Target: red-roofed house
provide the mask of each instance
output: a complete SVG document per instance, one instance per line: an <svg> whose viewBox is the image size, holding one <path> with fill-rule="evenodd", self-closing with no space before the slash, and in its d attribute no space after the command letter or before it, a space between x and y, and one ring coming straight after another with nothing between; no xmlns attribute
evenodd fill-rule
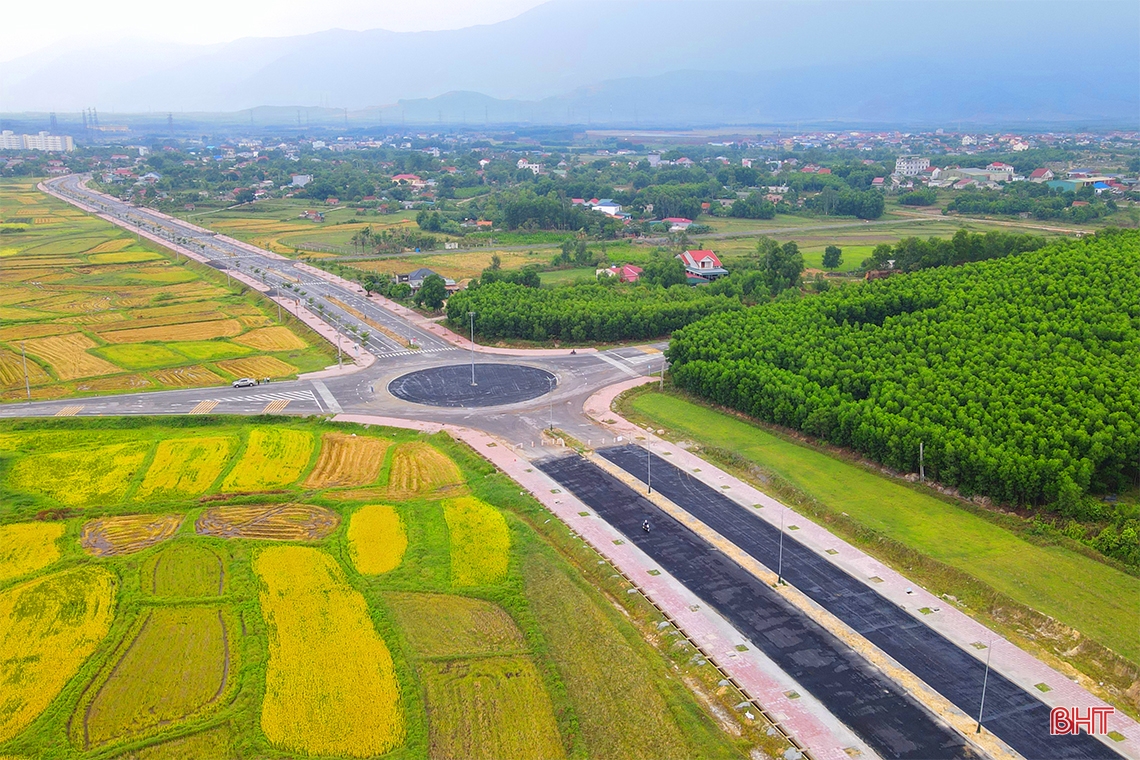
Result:
<svg viewBox="0 0 1140 760"><path fill-rule="evenodd" d="M639 281L643 268L630 264L626 264L621 266L612 266L608 268L597 270L596 276L600 276L603 274L610 277L617 277L620 282L627 282L631 283Z"/></svg>
<svg viewBox="0 0 1140 760"><path fill-rule="evenodd" d="M693 224L691 219L680 217L670 217L662 219L662 221L670 226L670 231L683 231Z"/></svg>
<svg viewBox="0 0 1140 760"><path fill-rule="evenodd" d="M719 259L712 250L688 250L677 256L682 261L688 274L695 275L711 281L728 274L727 270L723 268Z"/></svg>
<svg viewBox="0 0 1140 760"><path fill-rule="evenodd" d="M1037 168L1029 176L1029 180L1033 182L1040 183L1047 182L1054 179L1054 174L1049 168Z"/></svg>
<svg viewBox="0 0 1140 760"><path fill-rule="evenodd" d="M872 187L883 187L884 183L884 177L875 177L872 181Z"/></svg>

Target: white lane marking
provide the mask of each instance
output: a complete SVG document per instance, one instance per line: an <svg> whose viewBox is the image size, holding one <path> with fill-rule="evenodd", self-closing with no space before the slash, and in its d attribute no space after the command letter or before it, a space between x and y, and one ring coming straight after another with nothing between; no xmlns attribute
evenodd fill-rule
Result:
<svg viewBox="0 0 1140 760"><path fill-rule="evenodd" d="M604 353L598 353L594 356L610 364L620 370L624 373L632 377L640 377L641 375L626 364L620 362L612 357L608 356Z"/></svg>
<svg viewBox="0 0 1140 760"><path fill-rule="evenodd" d="M337 414L342 413L343 409L324 383L315 379L312 383L317 392L331 411Z"/></svg>
<svg viewBox="0 0 1140 760"><path fill-rule="evenodd" d="M286 400L312 402L316 404L316 398L311 391L283 391L272 393L262 393L258 394L228 397L220 399L221 402L238 401L263 401Z"/></svg>

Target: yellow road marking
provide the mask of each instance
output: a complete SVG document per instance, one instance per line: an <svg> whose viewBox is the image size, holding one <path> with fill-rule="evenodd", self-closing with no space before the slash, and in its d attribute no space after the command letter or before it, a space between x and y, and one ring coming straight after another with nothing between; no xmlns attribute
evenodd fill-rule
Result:
<svg viewBox="0 0 1140 760"><path fill-rule="evenodd" d="M282 412L291 401L287 399L277 400L269 402L263 410L261 414L273 414Z"/></svg>
<svg viewBox="0 0 1140 760"><path fill-rule="evenodd" d="M84 408L81 404L74 406L69 406L61 408L54 416L58 417L74 416Z"/></svg>
<svg viewBox="0 0 1140 760"><path fill-rule="evenodd" d="M647 354L657 354L661 353L660 349L650 346L637 346L636 348L640 351Z"/></svg>
<svg viewBox="0 0 1140 760"><path fill-rule="evenodd" d="M216 400L205 400L198 403L189 413L193 415L198 414L207 414L213 410L220 402Z"/></svg>

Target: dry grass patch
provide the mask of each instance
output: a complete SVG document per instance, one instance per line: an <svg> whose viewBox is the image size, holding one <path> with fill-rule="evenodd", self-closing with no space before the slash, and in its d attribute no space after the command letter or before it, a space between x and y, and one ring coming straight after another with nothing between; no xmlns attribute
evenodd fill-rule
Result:
<svg viewBox="0 0 1140 760"><path fill-rule="evenodd" d="M225 618L220 608L204 606L157 607L147 614L140 628L121 653L95 681L101 684L78 708L73 728L81 727L82 737L77 737L85 749L143 736L199 714L224 695L231 670L231 650Z"/></svg>
<svg viewBox="0 0 1140 760"><path fill-rule="evenodd" d="M424 442L410 442L398 445L392 458L387 487L389 497L394 500L401 500L442 491L454 493L463 489L465 482L457 465L439 450Z"/></svg>
<svg viewBox="0 0 1140 760"><path fill-rule="evenodd" d="M408 544L406 532L394 507L383 505L367 505L357 510L351 517L347 534L350 557L354 566L362 575L377 575L391 571L400 565Z"/></svg>
<svg viewBox="0 0 1140 760"><path fill-rule="evenodd" d="M58 542L65 532L64 523L36 522L0 526L0 583L35 572L58 561L61 555Z"/></svg>
<svg viewBox="0 0 1140 760"><path fill-rule="evenodd" d="M297 373L298 368L272 356L255 356L217 362L217 365L226 371L237 377L272 378L288 377Z"/></svg>
<svg viewBox="0 0 1140 760"><path fill-rule="evenodd" d="M43 360L50 365L59 379L68 380L119 373L124 371L113 364L90 354L87 350L98 346L95 342L81 333L67 334L31 339L26 341L27 352Z"/></svg>
<svg viewBox="0 0 1140 760"><path fill-rule="evenodd" d="M331 432L323 434L318 462L303 484L308 488L318 488L367 485L376 481L386 453L391 441L387 439Z"/></svg>
<svg viewBox="0 0 1140 760"><path fill-rule="evenodd" d="M81 536L81 544L86 552L95 556L112 556L135 553L168 539L176 533L183 520L182 515L124 515L95 519L84 524Z"/></svg>
<svg viewBox="0 0 1140 760"><path fill-rule="evenodd" d="M149 380L140 375L134 374L130 375L119 375L108 377L83 380L76 383L75 389L79 391L115 391L138 390L151 384Z"/></svg>
<svg viewBox="0 0 1140 760"><path fill-rule="evenodd" d="M385 600L396 617L397 624L418 657L444 659L522 653L526 650L525 640L514 620L499 606L483 600L446 594L412 593L397 592L385 595Z"/></svg>
<svg viewBox="0 0 1140 760"><path fill-rule="evenodd" d="M67 506L83 506L102 503L114 503L121 500L134 476L143 463L150 446L149 442L134 441L125 443L29 455L22 458L13 465L8 477L8 483L13 488L47 496Z"/></svg>
<svg viewBox="0 0 1140 760"><path fill-rule="evenodd" d="M444 511L450 539L452 585L458 587L483 585L496 582L506 577L509 559L510 535L505 519L497 509L476 498L466 497L445 502Z"/></svg>
<svg viewBox="0 0 1140 760"><path fill-rule="evenodd" d="M99 337L110 343L138 343L152 341L160 341L164 342L179 341L207 340L216 338L237 336L242 332L242 325L235 319L226 319L201 322L118 330L101 332Z"/></svg>
<svg viewBox="0 0 1140 760"><path fill-rule="evenodd" d="M194 496L205 492L218 477L235 449L235 439L228 436L200 437L166 439L159 442L154 458L134 496L135 500L144 500L156 495L163 497L184 496Z"/></svg>
<svg viewBox="0 0 1140 760"><path fill-rule="evenodd" d="M204 366L194 366L154 371L150 373L151 377L160 384L171 387L197 387L215 385L221 385L226 382L223 378Z"/></svg>
<svg viewBox="0 0 1140 760"><path fill-rule="evenodd" d="M0 684L4 685L2 709L0 713L0 743L10 740L42 713L105 637L113 619L116 584L115 576L104 568L85 566L33 579L0 593Z"/></svg>
<svg viewBox="0 0 1140 760"><path fill-rule="evenodd" d="M430 733L429 757L434 759L497 760L508 757L514 760L554 760L565 756L551 702L540 675L529 657L496 657L483 659L425 663L421 669L425 681Z"/></svg>
<svg viewBox="0 0 1140 760"><path fill-rule="evenodd" d="M369 758L387 752L405 743L406 730L400 691L389 650L374 628L364 597L349 586L336 562L326 554L313 548L289 546L264 549L254 559L254 569L261 583L261 606L269 637L269 654L260 726L271 743L287 752Z"/></svg>
<svg viewBox="0 0 1140 760"><path fill-rule="evenodd" d="M271 352L301 349L307 348L308 344L288 328L283 326L275 326L256 329L235 338L235 342L249 346L259 350Z"/></svg>
<svg viewBox="0 0 1140 760"><path fill-rule="evenodd" d="M308 505L288 504L290 505L217 507L206 510L196 521L195 527L197 534L233 538L292 541L313 541L323 539L333 532L339 523L339 515L322 507Z"/></svg>
<svg viewBox="0 0 1140 760"><path fill-rule="evenodd" d="M314 443L313 437L309 432L278 427L250 429L246 447L240 459L225 479L221 487L228 491L255 491L292 484L298 479L310 461Z"/></svg>

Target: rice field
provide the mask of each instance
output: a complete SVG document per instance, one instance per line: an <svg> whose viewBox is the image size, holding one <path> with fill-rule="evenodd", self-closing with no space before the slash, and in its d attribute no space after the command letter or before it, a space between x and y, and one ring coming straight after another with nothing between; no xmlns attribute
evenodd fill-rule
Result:
<svg viewBox="0 0 1140 760"><path fill-rule="evenodd" d="M240 459L223 482L222 488L228 491L252 491L268 489L291 484L297 480L309 464L314 445L313 437L309 432L285 428L275 427L271 428L255 428L250 430L245 448Z"/></svg>
<svg viewBox="0 0 1140 760"><path fill-rule="evenodd" d="M80 542L85 551L94 556L102 557L135 553L171 538L177 531L183 520L182 515L121 515L95 519L84 524L82 531Z"/></svg>
<svg viewBox="0 0 1140 760"><path fill-rule="evenodd" d="M407 535L395 507L384 505L365 505L352 514L347 534L348 546L353 566L363 575L378 575L389 572L399 566L407 547Z"/></svg>
<svg viewBox="0 0 1140 760"><path fill-rule="evenodd" d="M406 729L401 692L388 647L373 626L364 597L347 585L343 572L328 555L315 548L289 546L264 549L255 557L254 568L262 585L261 609L269 632L269 657L260 727L273 745L287 751L353 757L369 757L389 751L405 742Z"/></svg>
<svg viewBox="0 0 1140 760"><path fill-rule="evenodd" d="M4 684L4 709L0 711L0 744L12 738L42 713L108 633L113 618L117 587L114 575L101 567L86 566L40 577L0 592L0 683Z"/></svg>
<svg viewBox="0 0 1140 760"><path fill-rule="evenodd" d="M277 756L443 758L538 758L619 756L632 742L608 748L609 732L650 729L661 734L641 756L726 756L727 742L659 656L612 605L640 606L590 593L581 576L532 526L558 530L560 525L473 452L444 436L289 419L261 421L204 416L177 420L85 418L0 423L0 757L259 759ZM394 470L406 496L389 499Z"/></svg>
<svg viewBox="0 0 1140 760"><path fill-rule="evenodd" d="M297 374L298 368L274 356L254 356L217 362L217 366L234 377L275 378L285 378Z"/></svg>
<svg viewBox="0 0 1140 760"><path fill-rule="evenodd" d="M324 433L321 439L321 447L317 463L305 481L305 487L316 488L368 485L376 481L391 442L385 439L335 433Z"/></svg>
<svg viewBox="0 0 1140 760"><path fill-rule="evenodd" d="M63 535L66 527L63 523L43 522L0 525L0 584L35 572L51 565L60 559L61 555L59 540Z"/></svg>
<svg viewBox="0 0 1140 760"><path fill-rule="evenodd" d="M388 494L391 499L398 500L441 492L452 492L462 485L463 478L454 462L435 448L425 443L414 442L402 444L396 447L391 463L387 487Z"/></svg>
<svg viewBox="0 0 1140 760"><path fill-rule="evenodd" d="M231 651L228 628L222 610L209 606L183 606L179 607L157 607L148 613L125 649L96 680L99 685L79 705L72 726L83 734L74 738L86 749L143 736L169 724L184 721L203 711L223 695L230 677Z"/></svg>
<svg viewBox="0 0 1140 760"><path fill-rule="evenodd" d="M452 584L457 587L485 585L499 581L506 577L509 558L510 534L503 516L492 506L475 498L467 497L445 501L444 510L450 539Z"/></svg>
<svg viewBox="0 0 1140 760"><path fill-rule="evenodd" d="M174 260L153 245L36 190L32 182L0 178L0 224L5 228L0 288L0 401L26 398L20 341L26 342L28 379L33 398L224 384L238 376L215 362L244 357L265 359L261 376L282 377L322 369L332 362L334 349L298 323L276 324L277 311L268 302L231 285L216 271ZM35 219L35 224L11 224L12 219ZM130 375L130 380L92 380ZM31 218L29 208L41 212Z"/></svg>

